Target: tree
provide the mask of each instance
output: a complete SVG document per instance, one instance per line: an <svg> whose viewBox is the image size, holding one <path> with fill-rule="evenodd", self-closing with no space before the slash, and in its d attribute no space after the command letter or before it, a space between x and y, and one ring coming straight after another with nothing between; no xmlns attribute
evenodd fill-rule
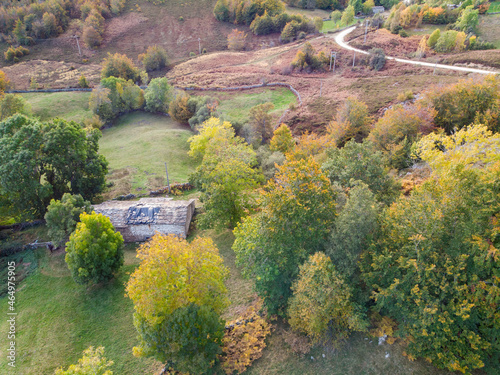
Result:
<svg viewBox="0 0 500 375"><path fill-rule="evenodd" d="M231 33L229 34L227 39L228 43L228 49L236 51L240 51L245 49L246 40L247 34L242 31L238 31L237 29L233 29Z"/></svg>
<svg viewBox="0 0 500 375"><path fill-rule="evenodd" d="M246 210L250 208L250 198L246 191L256 187L258 182L262 181L262 174L254 168L257 163L255 152L239 137L231 136L224 132L220 132L208 141L201 164L189 180L203 192L200 199L204 204L205 213L199 218L199 225L206 228L213 227L217 229L226 228L233 228L240 220Z"/></svg>
<svg viewBox="0 0 500 375"><path fill-rule="evenodd" d="M196 160L201 161L206 152L207 146L210 140L216 137L229 138L234 138L235 134L234 129L230 123L226 121L222 122L219 118L212 117L203 123L198 129L198 133L187 140L190 145L190 151L187 153Z"/></svg>
<svg viewBox="0 0 500 375"><path fill-rule="evenodd" d="M381 231L369 252L365 253L361 263L364 282L373 289L372 294L378 310L396 320L399 325L399 337L408 338L407 352L410 358L423 357L440 368L467 373L487 365L497 369L500 345L497 339L500 332L498 281L500 264L498 232L499 194L497 184L500 173L500 158L496 152L484 152L492 144L498 145L498 135L493 135L483 126L474 126L467 130L461 130L451 137L443 137L446 152L435 150L435 135L431 134L421 141L423 159L432 163L433 177L413 190L409 197L401 198L386 211L381 221ZM435 163L432 156L439 156Z"/></svg>
<svg viewBox="0 0 500 375"><path fill-rule="evenodd" d="M470 5L465 8L461 13L455 24L456 28L467 33L475 31L478 25L479 21L478 14L479 16L479 9L474 9L474 5Z"/></svg>
<svg viewBox="0 0 500 375"><path fill-rule="evenodd" d="M437 28L431 34L428 40L427 39L427 44L430 48L434 48L441 35L440 30L441 29Z"/></svg>
<svg viewBox="0 0 500 375"><path fill-rule="evenodd" d="M330 17L333 22L336 23L341 20L342 16L342 12L338 11L340 10L336 10L332 12Z"/></svg>
<svg viewBox="0 0 500 375"><path fill-rule="evenodd" d="M277 168L276 177L268 182L259 201L261 211L255 215L246 218L234 231L236 238L233 247L236 254L237 264L242 267L244 275L254 279L257 292L263 298L270 314L283 313L291 293L290 288L298 273L298 267L312 254L323 249L335 216L335 193L328 179L321 171L317 163L310 157L306 159L289 160Z"/></svg>
<svg viewBox="0 0 500 375"><path fill-rule="evenodd" d="M81 88L88 88L89 86L88 82L87 82L86 78L83 73L82 74L79 79L78 83Z"/></svg>
<svg viewBox="0 0 500 375"><path fill-rule="evenodd" d="M314 17L313 22L316 28L320 33L323 27L323 19L320 17Z"/></svg>
<svg viewBox="0 0 500 375"><path fill-rule="evenodd" d="M206 373L221 350L224 325L219 316L227 304L225 281L228 275L228 271L219 255L217 247L210 238L196 238L190 243L173 235L167 236L156 234L151 240L141 245L137 252L141 263L131 276L126 287L127 296L134 302L134 324L140 336L140 345L134 348L134 356L152 356L164 363L168 361L168 365L177 371L196 373Z"/></svg>
<svg viewBox="0 0 500 375"><path fill-rule="evenodd" d="M126 56L127 55L117 53L113 54L108 53L107 58L105 58L102 64L101 76L102 78L115 77L124 79L126 81L131 80L134 82L138 80L140 75L139 69L135 66L131 59Z"/></svg>
<svg viewBox="0 0 500 375"><path fill-rule="evenodd" d="M289 302L288 313L290 317L289 322L293 329L306 334L312 339L313 343L324 342L333 340L333 346L339 341L348 337L351 331L364 331L367 325L360 311L360 307L353 302L351 289L348 283L336 269L329 258L324 253L318 252L309 257L307 261L301 266L297 279L291 287L293 294Z"/></svg>
<svg viewBox="0 0 500 375"><path fill-rule="evenodd" d="M9 117L17 113L25 115L29 115L31 112L29 103L20 95L14 94L7 94L0 98L0 120L4 120Z"/></svg>
<svg viewBox="0 0 500 375"><path fill-rule="evenodd" d="M370 59L369 64L371 68L377 71L382 70L385 65L386 60L384 51L380 48L374 48L369 51L370 53Z"/></svg>
<svg viewBox="0 0 500 375"><path fill-rule="evenodd" d="M339 147L341 147L348 141L352 139L360 140L369 134L369 126L371 119L368 114L368 108L365 103L361 102L354 98L349 97L338 109L334 120L327 127L328 132Z"/></svg>
<svg viewBox="0 0 500 375"><path fill-rule="evenodd" d="M145 91L144 96L146 103L145 107L147 111L153 112L157 112L168 113L169 105L172 99L173 93L173 88L169 85L166 77L152 79Z"/></svg>
<svg viewBox="0 0 500 375"><path fill-rule="evenodd" d="M90 213L92 209L90 202L84 200L81 195L73 195L65 193L61 200L51 200L44 218L45 218L47 225L49 237L55 247L61 246L68 238L71 233L75 230L76 226L80 219L80 215L85 212Z"/></svg>
<svg viewBox="0 0 500 375"><path fill-rule="evenodd" d="M93 89L90 96L89 101L89 108L94 114L99 116L103 121L110 120L115 117L113 106L110 98L111 90L100 85Z"/></svg>
<svg viewBox="0 0 500 375"><path fill-rule="evenodd" d="M214 8L214 15L217 20L223 22L228 22L230 21L229 8L227 0L218 0Z"/></svg>
<svg viewBox="0 0 500 375"><path fill-rule="evenodd" d="M86 26L83 28L82 39L83 41L88 48L92 49L97 47L101 45L102 41L102 38L100 33L94 28L90 26Z"/></svg>
<svg viewBox="0 0 500 375"><path fill-rule="evenodd" d="M191 97L183 91L177 90L173 99L170 103L168 112L171 118L176 121L183 124L188 124L189 119L195 114L189 110L188 102Z"/></svg>
<svg viewBox="0 0 500 375"><path fill-rule="evenodd" d="M70 365L68 369L64 371L61 367L55 371L54 375L113 375L113 371L105 369L112 366L115 363L112 361L108 361L104 356L104 347L99 347L95 349L91 346L83 351L83 357L79 359L77 365Z"/></svg>
<svg viewBox="0 0 500 375"><path fill-rule="evenodd" d="M158 70L163 68L168 65L168 59L167 54L164 48L156 46L149 46L146 53L138 55L138 59L143 63L144 69L148 72Z"/></svg>
<svg viewBox="0 0 500 375"><path fill-rule="evenodd" d="M21 213L24 218L42 218L51 199L61 199L64 193L80 194L89 201L102 192L105 186L105 176L107 172L107 163L103 156L98 154L98 141L100 137L100 131L93 131L88 134L76 122L68 122L58 119L42 124L36 120L20 115L15 115L0 123L0 185L7 195L10 202Z"/></svg>
<svg viewBox="0 0 500 375"><path fill-rule="evenodd" d="M371 14L372 9L375 5L374 0L366 0L362 5L363 9L363 13L367 15Z"/></svg>
<svg viewBox="0 0 500 375"><path fill-rule="evenodd" d="M341 20L340 24L342 25L340 26L347 26L354 22L355 9L354 8L352 5L349 5L344 11L342 14Z"/></svg>
<svg viewBox="0 0 500 375"><path fill-rule="evenodd" d="M357 181L361 181L365 183L375 195L377 201L390 205L399 194L399 187L392 177L389 176L385 168L384 158L380 152L375 151L372 144L367 142L361 144L351 140L341 149L333 148L327 151L328 158L322 167L326 174L330 179L332 183L338 183L344 188L351 188Z"/></svg>
<svg viewBox="0 0 500 375"><path fill-rule="evenodd" d="M426 135L434 130L434 118L437 112L430 106L425 106L419 103L410 105L396 105L386 111L384 114L375 124L367 139L374 144L376 148L384 153L389 159L390 166L401 169L407 167L412 163L411 156L411 145L420 138L421 135Z"/></svg>
<svg viewBox="0 0 500 375"><path fill-rule="evenodd" d="M102 119L107 122L122 113L142 108L144 104L144 94L142 90L130 80L126 81L123 79L112 76L101 80L100 86L93 90L90 98L89 105L90 109Z"/></svg>
<svg viewBox="0 0 500 375"><path fill-rule="evenodd" d="M301 50L298 51L295 58L292 62L292 66L297 67L301 69L307 68L311 70L316 70L320 69L327 64L328 59L323 51L316 55L316 51L309 42L306 42Z"/></svg>
<svg viewBox="0 0 500 375"><path fill-rule="evenodd" d="M269 141L272 135L273 130L274 126L273 117L268 113L274 109L274 105L269 102L267 103L260 104L251 108L249 112L249 117L250 123L256 136L260 143L265 143Z"/></svg>
<svg viewBox="0 0 500 375"><path fill-rule="evenodd" d="M362 0L349 0L348 5L348 6L352 6L354 9L354 14L357 14L363 11L363 7Z"/></svg>
<svg viewBox="0 0 500 375"><path fill-rule="evenodd" d="M69 240L66 244L66 253L65 260L74 280L79 284L95 284L106 281L112 278L114 273L123 265L123 236L118 232L116 232L109 218L101 214L96 214L95 212L90 214L82 213L74 231L71 235Z"/></svg>
<svg viewBox="0 0 500 375"><path fill-rule="evenodd" d="M378 226L377 222L380 206L376 201L375 197L366 184L359 182L349 190L349 195L339 214L332 229L329 243L325 249L325 253L332 261L335 266L338 273L353 284L354 274L358 272L358 260L363 251L367 249L370 243L371 237L375 235Z"/></svg>
<svg viewBox="0 0 500 375"><path fill-rule="evenodd" d="M271 151L279 151L284 154L292 150L295 145L295 141L293 139L292 134L288 126L282 123L279 127L274 130L272 138L270 142L270 147Z"/></svg>

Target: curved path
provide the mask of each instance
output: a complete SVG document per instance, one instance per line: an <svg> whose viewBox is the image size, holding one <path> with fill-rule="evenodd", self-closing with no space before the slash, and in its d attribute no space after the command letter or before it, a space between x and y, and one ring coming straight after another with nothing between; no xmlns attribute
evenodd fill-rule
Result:
<svg viewBox="0 0 500 375"><path fill-rule="evenodd" d="M418 65L434 68L453 70L467 72L483 74L500 74L500 72L492 70L492 71L471 68L461 67L456 66L425 62L409 60L386 56L386 59L409 64ZM349 46L348 42L344 42L345 36L352 32L356 27L354 26L345 30L344 30L335 36L335 42L342 48L364 54L369 54L368 52Z"/></svg>

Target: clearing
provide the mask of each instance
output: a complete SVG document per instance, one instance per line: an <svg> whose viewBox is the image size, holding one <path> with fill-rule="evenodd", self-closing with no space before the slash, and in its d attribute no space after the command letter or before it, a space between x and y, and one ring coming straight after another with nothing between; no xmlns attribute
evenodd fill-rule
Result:
<svg viewBox="0 0 500 375"><path fill-rule="evenodd" d="M113 198L119 195L133 193L143 193L166 185L165 162L167 163L170 183L179 182L187 182L189 174L193 172L196 165L187 154L189 147L187 139L194 134L188 126L178 124L165 115L160 115L143 112L135 112L119 117L113 126L103 130L103 136L100 141L100 153L104 155L109 163L109 174L106 180L114 185L103 195L107 199Z"/></svg>
<svg viewBox="0 0 500 375"><path fill-rule="evenodd" d="M52 118L58 117L63 119L80 123L84 120L92 117L92 113L89 109L89 104L90 92L57 92L53 93L31 93L21 94L31 106L32 112L35 116L39 116L42 121L46 121Z"/></svg>

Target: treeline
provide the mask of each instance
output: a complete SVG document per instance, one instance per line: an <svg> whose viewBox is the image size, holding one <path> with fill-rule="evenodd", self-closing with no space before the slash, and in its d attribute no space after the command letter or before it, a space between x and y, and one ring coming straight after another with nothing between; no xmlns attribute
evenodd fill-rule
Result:
<svg viewBox="0 0 500 375"><path fill-rule="evenodd" d="M252 32L256 35L265 35L280 32L282 41L286 43L297 38L298 34L302 32L306 34L318 31L318 28L313 21L306 17L301 15L291 15L284 12L285 8L282 2L278 0L253 0L249 1L235 0L218 0L214 8L214 14L217 20L223 22L230 22L236 24L240 24L249 25Z"/></svg>
<svg viewBox="0 0 500 375"><path fill-rule="evenodd" d="M0 35L2 39L13 45L23 45L28 46L34 44L37 39L44 39L57 36L67 29L72 20L77 19L82 21L80 26L82 30L84 42L90 47L98 46L102 41L102 35L104 31L104 20L120 13L125 5L125 0L89 0L81 1L59 0L50 0L42 2L30 2L20 3L16 1L11 1L0 9Z"/></svg>

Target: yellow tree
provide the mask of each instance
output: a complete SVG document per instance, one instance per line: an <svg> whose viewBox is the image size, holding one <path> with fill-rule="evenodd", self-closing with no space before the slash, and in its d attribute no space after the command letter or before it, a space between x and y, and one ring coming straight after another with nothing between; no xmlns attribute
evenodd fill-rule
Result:
<svg viewBox="0 0 500 375"><path fill-rule="evenodd" d="M368 135L369 131L369 126L371 119L368 113L368 108L366 104L351 97L344 101L337 111L335 118L327 127L328 132L339 147L342 147L345 143L351 139L355 139L358 141Z"/></svg>
<svg viewBox="0 0 500 375"><path fill-rule="evenodd" d="M288 313L290 317L289 322L293 329L308 335L314 343L323 342L333 339L334 344L348 337L351 331L362 331L366 329L366 324L362 315L358 312L359 308L353 301L351 289L348 283L335 268L330 259L323 252L318 252L308 258L308 259L300 268L299 276L292 286L293 295L290 299Z"/></svg>
<svg viewBox="0 0 500 375"><path fill-rule="evenodd" d="M141 260L141 264L130 277L126 287L127 296L134 302L134 324L139 333L140 343L134 350L134 356L151 356L178 371L193 373L204 373L208 371L216 357L221 352L224 324L219 315L227 305L225 281L228 275L228 270L224 265L216 246L210 238L196 238L191 242L169 235L156 234L151 240L140 246L137 257Z"/></svg>
<svg viewBox="0 0 500 375"><path fill-rule="evenodd" d="M189 156L190 156L197 160L201 160L205 153L208 144L210 140L216 137L231 138L235 136L235 133L231 123L226 121L222 122L219 118L212 117L204 122L198 129L198 133L187 140L190 145Z"/></svg>

